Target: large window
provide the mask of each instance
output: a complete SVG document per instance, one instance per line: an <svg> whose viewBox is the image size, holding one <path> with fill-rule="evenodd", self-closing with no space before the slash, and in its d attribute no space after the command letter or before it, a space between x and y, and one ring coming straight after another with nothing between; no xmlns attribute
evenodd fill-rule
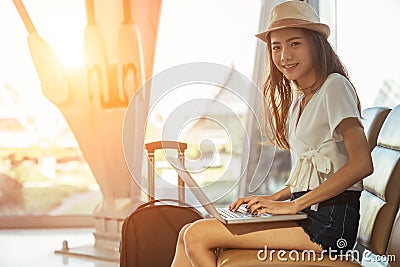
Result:
<svg viewBox="0 0 400 267"><path fill-rule="evenodd" d="M12 1L0 1L0 80L0 219L11 216L64 215L92 215L94 209L101 199L101 193L94 177L79 148L78 143L65 120L58 109L43 96L39 79L33 65L27 39L28 34L20 18ZM260 1L231 0L215 1L164 0L162 8L154 70L154 76L178 65L196 62L207 62L223 65L227 71L222 78L232 83L229 77L230 72L238 72L251 81L252 76L256 42L254 35L258 30L260 7ZM241 169L241 155L244 133L227 132L225 128L233 129L231 114L214 114L221 122L203 119L210 115L205 109L202 118L190 121L186 128L186 136L182 138L190 144L188 156L191 161L199 158L199 152L204 153L202 156L212 155L214 162L209 171L196 176L204 184L219 180L225 194L227 187L231 188ZM33 0L23 2L38 32L49 44L68 71L79 70L83 64L83 35L86 24L85 9L85 0ZM166 114L177 105L196 99L202 98L225 104L233 109L244 125L248 108L243 108L243 99L217 85L205 84L201 87L191 84L181 87L173 97L173 101L166 98L155 108L146 141L151 141L159 137L160 126L167 118ZM230 174L233 179L218 180L226 171L228 164L234 166ZM171 173L171 169L160 167L160 173L167 182ZM202 142L204 136L208 136L208 141ZM215 190L215 195L222 193Z"/></svg>
<svg viewBox="0 0 400 267"><path fill-rule="evenodd" d="M363 108L380 105L391 107L400 104L400 74L397 64L400 60L400 55L397 51L400 38L396 31L400 26L400 18L398 15L400 11L400 2L395 0L379 1L367 0L369 1L336 1L337 11L336 19L337 21L337 50L342 60L347 67L352 81L356 87ZM356 12L356 10L362 10L362 12Z"/></svg>
<svg viewBox="0 0 400 267"><path fill-rule="evenodd" d="M78 144L59 110L43 96L39 79L33 65L27 39L28 33L12 1L1 1L0 6L0 80L0 217L14 217L52 215L83 215L91 214L101 198L100 191L87 163L80 152ZM33 1L23 1L37 31L52 47L66 69L82 67L83 57L83 32L85 25L84 1L78 0L58 1L37 0Z"/></svg>
<svg viewBox="0 0 400 267"><path fill-rule="evenodd" d="M256 42L254 34L258 32L259 17L261 4L259 1L229 0L218 1L210 0L202 1L172 0L163 2L163 9L161 17L154 71L155 76L160 74L168 76L172 69L183 64L194 63L190 67L180 66L180 76L193 75L192 70L208 76L202 81L194 79L180 84L173 88L161 88L165 94L157 94L156 104L151 107L149 124L147 130L146 142L158 140L169 130L177 130L176 139L187 142L189 146L186 153L188 169L193 169L192 173L211 199L222 205L229 203L237 196L237 184L242 177L242 167L243 146L246 146L246 128L247 114L251 111L249 107L249 95L255 94L256 87L249 82L252 80ZM168 188L168 183L174 184L176 174L160 155L157 172L164 179L158 182ZM205 74L215 67L216 72ZM193 200L189 193L188 198L189 203ZM171 127L171 120L175 122ZM215 79L221 83L216 84ZM174 79L173 74L169 79Z"/></svg>

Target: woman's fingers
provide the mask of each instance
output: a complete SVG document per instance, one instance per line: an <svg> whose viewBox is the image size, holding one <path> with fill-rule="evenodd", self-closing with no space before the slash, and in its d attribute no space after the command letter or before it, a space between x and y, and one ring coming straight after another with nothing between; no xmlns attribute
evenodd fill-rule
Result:
<svg viewBox="0 0 400 267"><path fill-rule="evenodd" d="M246 207L249 213L258 216L265 213L273 213L277 212L278 206L283 208L284 203L280 202L278 202L266 199L262 197L250 196L252 197L240 198L239 198L229 206L229 210L237 211L241 205L247 203Z"/></svg>
<svg viewBox="0 0 400 267"><path fill-rule="evenodd" d="M250 213L253 214L257 214L268 213L269 207L269 206L272 202L272 201L261 198L255 198L248 202L247 206L246 206ZM259 212L262 211L261 213Z"/></svg>
<svg viewBox="0 0 400 267"><path fill-rule="evenodd" d="M249 197L239 198L229 206L230 211L231 210L236 210L234 211L238 210L241 205L248 203L253 199L257 197L254 196L247 196Z"/></svg>
<svg viewBox="0 0 400 267"><path fill-rule="evenodd" d="M257 210L261 209L262 208L263 208L262 204L258 202L259 203L255 203L248 208L249 212L252 214L256 214Z"/></svg>
<svg viewBox="0 0 400 267"><path fill-rule="evenodd" d="M259 209L255 214L257 216L259 216L265 213L269 213L267 209L268 208L261 208L263 209Z"/></svg>
<svg viewBox="0 0 400 267"><path fill-rule="evenodd" d="M246 202L245 198L239 198L229 206L229 209L232 210L236 211L242 204L246 203L245 200Z"/></svg>
<svg viewBox="0 0 400 267"><path fill-rule="evenodd" d="M263 199L259 197L256 197L254 198L249 201L248 202L246 206L247 209L251 209L252 206L258 203L262 203L261 202Z"/></svg>
<svg viewBox="0 0 400 267"><path fill-rule="evenodd" d="M231 209L232 210L236 211L241 205L243 202L243 200L242 199L238 199L234 204Z"/></svg>
<svg viewBox="0 0 400 267"><path fill-rule="evenodd" d="M257 198L254 198L247 203L246 208L248 209L253 205L258 202L257 199L259 198L255 197Z"/></svg>
<svg viewBox="0 0 400 267"><path fill-rule="evenodd" d="M229 204L229 209L234 211L238 210L240 206L247 203L246 207L247 209L252 211L253 212L259 208L260 208L263 203L268 202L268 200L262 197L256 196L248 196L250 197L239 198L230 205ZM258 206L253 206L257 204L261 204Z"/></svg>

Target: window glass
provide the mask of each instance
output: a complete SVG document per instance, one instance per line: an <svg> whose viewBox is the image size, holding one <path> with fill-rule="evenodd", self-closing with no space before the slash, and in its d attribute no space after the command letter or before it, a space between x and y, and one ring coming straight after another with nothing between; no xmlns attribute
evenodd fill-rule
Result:
<svg viewBox="0 0 400 267"><path fill-rule="evenodd" d="M39 80L32 62L27 39L28 34L12 1L0 1L0 135L0 216L18 216L91 214L101 198L101 193L88 165L83 157L75 138L59 110L43 96ZM257 30L260 5L259 1L232 0L212 1L163 0L154 70L155 75L177 65L195 62L210 62L223 65L242 74L250 79L253 70L255 43L254 34ZM83 35L86 23L84 0L32 0L23 2L38 32L54 50L64 67L69 70L81 68L83 63ZM222 130L221 124L211 121L192 120L187 129L192 141L188 157L195 160L199 155L199 143L194 142L195 137L202 138L206 136L217 149L214 154L215 160L209 171L198 175L201 183L213 182L218 179L222 172L226 173L227 162L236 162L230 176L235 178L241 169L241 151L243 132L238 135ZM209 84L200 88L193 85L181 88L174 100L174 105L170 105L171 100L162 104L154 114L164 116L156 117L156 121L149 124L157 130L149 131L148 136L158 138L157 126L163 123L166 112L178 104L200 96L226 104L234 109L239 116L241 123L245 123L248 110L242 108L243 100L229 93L220 95L221 87ZM225 188L232 186L232 180L220 181ZM171 169L166 168L163 174L167 180L171 173ZM221 114L222 122L231 121L227 114ZM209 149L206 141L204 153Z"/></svg>
<svg viewBox="0 0 400 267"><path fill-rule="evenodd" d="M27 39L28 33L12 1L0 1L0 138L0 216L78 215L91 214L101 198L100 191L88 165L81 154L78 144L59 110L44 97L41 90L40 82L33 65ZM84 1L78 0L53 1L47 0L23 1L38 34L48 42L67 69L81 67L83 60L83 33L86 21L85 16Z"/></svg>
<svg viewBox="0 0 400 267"><path fill-rule="evenodd" d="M173 88L163 88L170 91L158 99L150 112L146 138L147 143L161 138L168 127L168 120L182 121L182 124L172 126L180 132L177 139L188 143L189 147L186 153L188 160L187 168L203 165L208 167L192 173L197 180L212 200L216 200L222 206L236 198L237 191L236 185L241 176L243 147L246 137L246 120L249 109L247 100L251 91L250 84L242 86L240 93L236 94L231 90L238 82L234 73L239 73L249 81L252 79L256 41L254 34L258 32L259 15L261 6L260 1L230 0L222 0L218 1L210 0L201 1L189 0L170 0L163 2L162 13L160 22L154 70L155 77L161 73L168 74L170 69L183 64L203 62L221 65L225 68L219 73L214 73L217 79L222 82L218 85L213 84L212 80L201 82L194 80ZM160 163L160 166L157 171L165 181L176 181L176 173L166 164ZM189 114L189 110L176 114L178 109L190 104L192 109L197 109L198 118Z"/></svg>
<svg viewBox="0 0 400 267"><path fill-rule="evenodd" d="M378 1L366 0L368 1L337 1L337 50L342 60L348 69L350 77L356 88L360 98L363 109L371 106L375 106L379 105L391 107L400 104L400 80L398 64L400 61L400 55L398 52L398 44L400 40L400 35L396 33L400 26L400 18L398 15L400 11L400 2L396 0Z"/></svg>

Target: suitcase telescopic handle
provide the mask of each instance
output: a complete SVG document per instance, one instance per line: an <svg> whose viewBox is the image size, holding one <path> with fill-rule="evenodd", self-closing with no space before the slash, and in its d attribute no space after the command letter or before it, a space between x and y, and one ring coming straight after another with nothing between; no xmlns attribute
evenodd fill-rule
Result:
<svg viewBox="0 0 400 267"><path fill-rule="evenodd" d="M182 142L174 141L157 141L145 144L148 155L149 162L148 167L148 201L154 201L155 189L155 179L154 175L155 169L155 163L154 154L155 150L162 149L174 149L178 151L178 159L181 163L183 167L185 162L184 157L184 153L187 148L187 144ZM178 173L178 197L180 201L185 201L185 185L183 180Z"/></svg>

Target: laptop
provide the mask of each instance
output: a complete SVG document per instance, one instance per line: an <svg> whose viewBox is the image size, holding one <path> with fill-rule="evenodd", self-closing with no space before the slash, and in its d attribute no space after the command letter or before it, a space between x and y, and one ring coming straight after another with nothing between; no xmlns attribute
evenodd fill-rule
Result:
<svg viewBox="0 0 400 267"><path fill-rule="evenodd" d="M205 193L186 169L178 159L174 158L168 158L171 164L185 183L190 190L207 212L213 217L225 224L237 224L252 223L269 222L282 221L301 220L307 218L307 214L302 212L296 214L280 215L264 214L257 216L251 214L247 212L244 204L236 211L232 211L227 208L218 208L213 204Z"/></svg>

